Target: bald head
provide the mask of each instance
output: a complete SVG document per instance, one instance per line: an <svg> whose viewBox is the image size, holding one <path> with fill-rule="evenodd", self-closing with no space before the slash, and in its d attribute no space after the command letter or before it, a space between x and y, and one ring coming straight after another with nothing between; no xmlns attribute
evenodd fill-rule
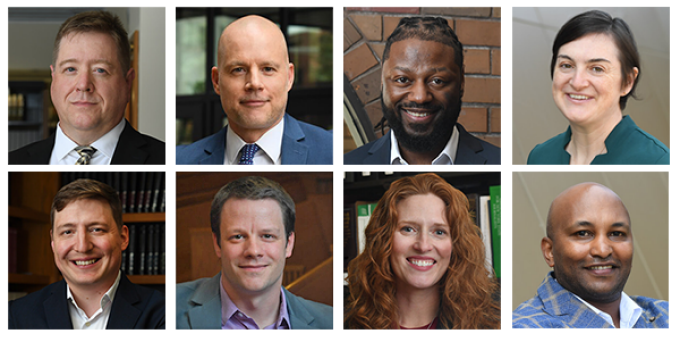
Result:
<svg viewBox="0 0 680 342"><path fill-rule="evenodd" d="M600 184L592 182L588 182L575 185L565 190L554 199L549 209L546 228L546 236L552 239L555 229L563 225L570 225L575 214L596 203L601 204L605 202L624 211L630 226L630 216L625 206L617 194L610 189Z"/></svg>
<svg viewBox="0 0 680 342"><path fill-rule="evenodd" d="M289 63L287 44L284 35L278 26L268 19L255 15L251 15L240 18L233 22L224 29L218 43L218 66L220 66L226 55L231 51L248 46L257 46L272 52L285 60L285 64Z"/></svg>

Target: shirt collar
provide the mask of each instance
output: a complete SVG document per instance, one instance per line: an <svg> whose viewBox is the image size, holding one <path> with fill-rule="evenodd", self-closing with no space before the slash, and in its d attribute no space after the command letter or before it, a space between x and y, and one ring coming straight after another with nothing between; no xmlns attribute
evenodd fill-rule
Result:
<svg viewBox="0 0 680 342"><path fill-rule="evenodd" d="M284 129L284 121L283 117L279 122L264 134L259 140L255 142L261 149L256 153L255 158L262 157L268 158L268 164L281 164L280 156L281 154L281 145ZM238 164L239 153L244 145L248 144L240 138L231 128L227 123L227 130L225 156L225 161L230 165Z"/></svg>
<svg viewBox="0 0 680 342"><path fill-rule="evenodd" d="M457 152L459 141L459 132L455 124L453 131L449 140L439 155L433 160L432 165L453 165ZM391 165L408 165L408 162L401 156L397 139L392 130L390 130L391 150L390 155Z"/></svg>
<svg viewBox="0 0 680 342"><path fill-rule="evenodd" d="M620 328L633 328L642 313L641 307L630 298L625 292L621 292L621 299L619 308L620 320ZM607 313L600 310L581 298L577 295L572 293L575 297L602 318L606 320L610 325L615 326L612 317Z"/></svg>
<svg viewBox="0 0 680 342"><path fill-rule="evenodd" d="M92 164L96 164L96 159L103 158L108 159L109 163L115 151L120 135L125 127L127 121L122 119L115 127L91 144L89 144L97 150L93 156ZM77 158L77 153L73 149L79 145L71 140L62 130L59 123L56 128L55 141L52 154L57 156L57 160L62 160L67 157L69 153L75 153Z"/></svg>
<svg viewBox="0 0 680 342"><path fill-rule="evenodd" d="M104 309L108 305L113 302L121 277L121 271L119 270L117 278L109 289L102 297L100 301L100 310ZM82 316L86 317L85 313L78 305L75 300L69 286L67 282L66 286L67 294L67 301L71 303L77 310Z"/></svg>
<svg viewBox="0 0 680 342"><path fill-rule="evenodd" d="M239 310L226 292L220 280L221 317L222 328L229 323L236 323L241 324L241 328L246 329L263 329L267 327L259 327L255 324L254 320L245 313ZM287 303L285 294L282 287L280 294L281 301L280 302L278 318L272 329L290 329L290 320L287 308Z"/></svg>

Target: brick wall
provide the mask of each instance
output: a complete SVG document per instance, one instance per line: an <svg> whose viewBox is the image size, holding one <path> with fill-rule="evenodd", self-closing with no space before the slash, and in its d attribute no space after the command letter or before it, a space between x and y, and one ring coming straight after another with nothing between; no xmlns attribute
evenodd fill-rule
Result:
<svg viewBox="0 0 680 342"><path fill-rule="evenodd" d="M361 100L372 123L377 124L383 116L379 99L381 83L381 60L386 40L403 16L440 16L448 20L464 47L465 88L459 122L472 134L499 147L501 142L500 107L501 79L500 75L501 51L501 8L420 8L416 7L380 8L349 7L344 9L344 72ZM355 148L347 129L345 129L345 152ZM379 128L376 133L379 138L382 134Z"/></svg>

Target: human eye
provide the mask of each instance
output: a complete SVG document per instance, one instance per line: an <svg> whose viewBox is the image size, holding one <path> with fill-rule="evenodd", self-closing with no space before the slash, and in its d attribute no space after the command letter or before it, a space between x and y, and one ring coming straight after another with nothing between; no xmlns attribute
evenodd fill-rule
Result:
<svg viewBox="0 0 680 342"><path fill-rule="evenodd" d="M575 234L577 237L584 238L588 237L592 235L589 231L585 230L579 230L581 231L577 231Z"/></svg>
<svg viewBox="0 0 680 342"><path fill-rule="evenodd" d="M394 82L398 84L405 84L409 83L409 79L407 77L403 76L399 76L394 79Z"/></svg>
<svg viewBox="0 0 680 342"><path fill-rule="evenodd" d="M447 83L445 79L438 77L436 77L431 80L431 83L438 86L445 85Z"/></svg>
<svg viewBox="0 0 680 342"><path fill-rule="evenodd" d="M104 74L108 73L106 69L104 68L98 67L94 69L94 72L98 74Z"/></svg>
<svg viewBox="0 0 680 342"><path fill-rule="evenodd" d="M262 69L265 74L272 74L276 72L276 69L274 67L270 66L266 66L262 68Z"/></svg>
<svg viewBox="0 0 680 342"><path fill-rule="evenodd" d="M245 68L241 67L234 67L231 69L231 73L234 74L241 74L245 73Z"/></svg>
<svg viewBox="0 0 680 342"><path fill-rule="evenodd" d="M573 65L571 63L564 61L559 64L559 68L564 71L567 71L573 68Z"/></svg>
<svg viewBox="0 0 680 342"><path fill-rule="evenodd" d="M63 69L63 72L67 74L71 74L76 72L76 68L71 66L68 66Z"/></svg>
<svg viewBox="0 0 680 342"><path fill-rule="evenodd" d="M591 72L595 74L601 74L605 72L605 69L603 67L599 66L593 66L591 67L590 68Z"/></svg>
<svg viewBox="0 0 680 342"><path fill-rule="evenodd" d="M234 234L230 236L229 236L228 240L236 242L245 239L245 236L242 234Z"/></svg>
<svg viewBox="0 0 680 342"><path fill-rule="evenodd" d="M627 239L627 233L623 231L614 231L610 233L610 237L611 236L613 240L623 240Z"/></svg>

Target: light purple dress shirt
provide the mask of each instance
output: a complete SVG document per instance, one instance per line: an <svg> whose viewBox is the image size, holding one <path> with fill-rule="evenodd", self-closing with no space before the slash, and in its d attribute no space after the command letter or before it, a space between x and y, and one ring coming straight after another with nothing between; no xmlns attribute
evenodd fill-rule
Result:
<svg viewBox="0 0 680 342"><path fill-rule="evenodd" d="M222 329L254 329L281 330L290 329L290 320L287 309L286 299L282 287L281 290L281 299L278 318L274 324L262 328L258 326L256 322L246 314L237 308L224 289L220 280L221 310L222 322Z"/></svg>

